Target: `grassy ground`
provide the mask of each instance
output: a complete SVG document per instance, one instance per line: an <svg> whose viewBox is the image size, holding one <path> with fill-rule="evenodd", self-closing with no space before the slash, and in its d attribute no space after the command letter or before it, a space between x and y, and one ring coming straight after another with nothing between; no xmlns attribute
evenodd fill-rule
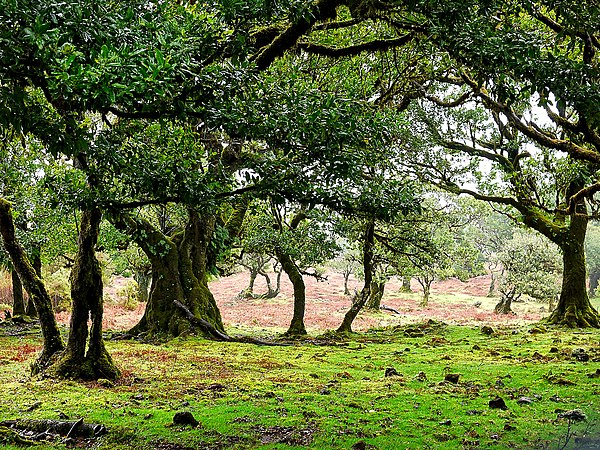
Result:
<svg viewBox="0 0 600 450"><path fill-rule="evenodd" d="M489 337L476 327L450 326L433 323L375 330L339 340L324 336L285 347L264 347L247 344L215 343L188 336L158 346L132 341L108 341L107 346L125 376L115 385L28 378L28 368L41 342L36 334L8 336L9 328L0 326L0 421L19 418L50 419L69 418L104 424L110 432L103 437L78 444L101 449L278 449L295 448L340 449L363 448L377 449L542 448L596 448L582 437L600 439L600 364L600 331L570 331L529 327L496 329ZM189 410L200 423L197 427L172 425L174 413ZM582 409L588 420L577 423L559 417L560 412ZM489 402L499 396L506 402L507 410L490 408ZM587 362L578 361L571 353L581 347L590 358ZM447 374L460 374L457 383L444 380ZM57 442L34 448L65 448ZM384 376L387 368L394 368L398 375Z"/></svg>

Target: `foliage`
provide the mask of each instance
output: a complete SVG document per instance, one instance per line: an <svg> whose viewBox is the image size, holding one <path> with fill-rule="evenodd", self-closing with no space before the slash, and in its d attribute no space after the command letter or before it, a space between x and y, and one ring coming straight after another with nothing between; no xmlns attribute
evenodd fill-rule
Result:
<svg viewBox="0 0 600 450"><path fill-rule="evenodd" d="M503 292L514 291L515 297L524 294L541 301L555 300L560 292L560 282L562 274L562 259L558 248L541 236L531 233L521 232L515 234L511 239L507 241L502 249L496 256L497 260L502 264L503 272L499 280L499 290Z"/></svg>

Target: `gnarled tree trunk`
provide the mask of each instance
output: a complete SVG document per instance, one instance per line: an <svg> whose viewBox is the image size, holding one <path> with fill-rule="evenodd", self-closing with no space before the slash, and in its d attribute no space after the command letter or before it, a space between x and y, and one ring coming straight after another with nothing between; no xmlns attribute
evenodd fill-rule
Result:
<svg viewBox="0 0 600 450"><path fill-rule="evenodd" d="M572 328L579 327L591 327L600 328L600 316L590 303L586 286L586 267L584 245L588 222L586 206L583 200L576 206L576 212L571 215L568 232L564 233L559 241L555 241L561 249L563 256L563 276L561 292L558 304L553 312L547 319L548 323L567 326Z"/></svg>
<svg viewBox="0 0 600 450"><path fill-rule="evenodd" d="M370 291L373 278L373 254L374 238L375 220L369 220L366 225L363 240L363 258L364 284L362 289L353 300L351 307L346 313L342 322L336 331L339 333L351 333L353 321L364 306L370 296Z"/></svg>
<svg viewBox="0 0 600 450"><path fill-rule="evenodd" d="M144 314L139 323L130 330L129 334L162 337L175 337L194 328L188 316L188 312L198 319L206 321L217 332L202 330L206 336L221 339L224 329L220 313L215 300L208 287L207 278L207 250L215 225L214 217L202 218L191 211L186 229L168 237L146 220L132 217L126 214L119 214L111 219L116 226L130 235L148 256L152 266L152 280L149 298Z"/></svg>
<svg viewBox="0 0 600 450"><path fill-rule="evenodd" d="M304 319L306 299L306 292L304 280L298 268L290 256L283 252L276 249L276 256L282 267L282 269L288 276L293 286L294 296L294 311L292 320L288 329L285 334L289 336L307 335L304 323Z"/></svg>
<svg viewBox="0 0 600 450"><path fill-rule="evenodd" d="M43 339L43 348L36 361L32 366L32 373L36 374L46 369L51 363L54 357L63 350L64 346L52 308L51 300L42 280L36 273L31 263L16 238L10 202L0 198L0 229L5 249L8 253L14 267L38 313Z"/></svg>
<svg viewBox="0 0 600 450"><path fill-rule="evenodd" d="M11 273L12 286L13 306L13 310L12 312L13 316L22 315L26 315L25 308L24 298L23 291L23 287L20 279L16 270L12 270Z"/></svg>
<svg viewBox="0 0 600 450"><path fill-rule="evenodd" d="M66 349L49 369L49 373L62 377L90 380L99 378L114 379L119 377L120 373L105 348L102 333L103 301L103 285L101 268L95 254L95 248L97 243L102 215L100 211L94 208L82 211L77 255L70 276L71 286L72 308L70 323L70 331ZM92 323L88 329L88 321Z"/></svg>
<svg viewBox="0 0 600 450"><path fill-rule="evenodd" d="M381 306L381 301L383 297L385 289L385 285L386 285L385 281L378 282L374 281L371 285L370 295L366 305L368 309L375 310L379 310Z"/></svg>

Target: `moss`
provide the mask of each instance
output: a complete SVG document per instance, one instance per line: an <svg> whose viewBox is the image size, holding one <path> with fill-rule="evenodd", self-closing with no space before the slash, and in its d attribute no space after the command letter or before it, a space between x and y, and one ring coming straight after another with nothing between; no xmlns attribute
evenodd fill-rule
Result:
<svg viewBox="0 0 600 450"><path fill-rule="evenodd" d="M32 441L23 438L18 434L14 431L8 428L0 426L0 445L6 446L10 445L14 445L20 447L26 447L36 445L36 443Z"/></svg>

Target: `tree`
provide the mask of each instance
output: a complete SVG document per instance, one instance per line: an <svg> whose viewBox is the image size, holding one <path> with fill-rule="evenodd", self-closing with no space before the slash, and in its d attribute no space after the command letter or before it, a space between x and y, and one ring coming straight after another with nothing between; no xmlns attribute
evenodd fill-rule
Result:
<svg viewBox="0 0 600 450"><path fill-rule="evenodd" d="M593 221L588 227L588 231L586 235L585 246L585 250L587 267L587 271L589 279L588 288L589 286L589 297L596 297L596 292L600 278L600 230L596 224Z"/></svg>
<svg viewBox="0 0 600 450"><path fill-rule="evenodd" d="M512 313L511 304L522 296L526 295L540 301L548 302L550 312L560 291L560 281L562 273L561 255L557 247L546 239L541 236L530 233L521 232L515 234L504 246L497 256L498 260L504 269L499 281L499 290L501 294L501 298L495 308L496 313L505 314Z"/></svg>

